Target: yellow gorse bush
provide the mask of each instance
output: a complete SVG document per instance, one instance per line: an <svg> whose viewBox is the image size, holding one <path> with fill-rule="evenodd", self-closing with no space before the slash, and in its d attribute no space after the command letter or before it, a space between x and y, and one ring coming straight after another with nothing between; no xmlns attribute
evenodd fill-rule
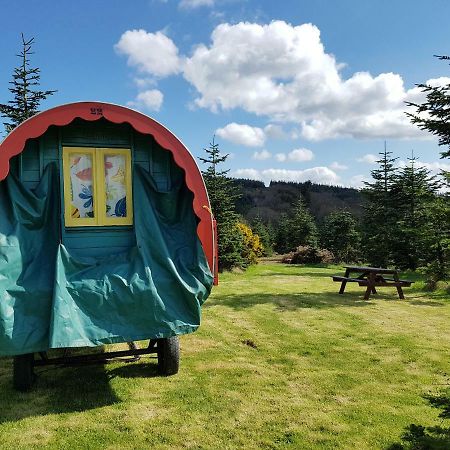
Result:
<svg viewBox="0 0 450 450"><path fill-rule="evenodd" d="M254 233L250 227L242 222L238 222L237 227L242 236L243 240L243 252L242 256L247 264L256 264L258 257L262 256L263 252L263 246L261 242L258 234Z"/></svg>

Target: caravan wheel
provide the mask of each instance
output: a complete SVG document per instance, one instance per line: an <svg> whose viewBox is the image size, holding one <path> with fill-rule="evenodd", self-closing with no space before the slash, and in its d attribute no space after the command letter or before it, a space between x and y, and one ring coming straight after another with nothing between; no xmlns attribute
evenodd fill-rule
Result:
<svg viewBox="0 0 450 450"><path fill-rule="evenodd" d="M157 341L158 370L161 375L165 376L169 376L178 373L179 369L179 340L177 336L174 336L169 338L159 339Z"/></svg>
<svg viewBox="0 0 450 450"><path fill-rule="evenodd" d="M13 368L13 384L15 389L22 392L30 390L35 380L34 367L34 354L33 353L20 355L14 357Z"/></svg>

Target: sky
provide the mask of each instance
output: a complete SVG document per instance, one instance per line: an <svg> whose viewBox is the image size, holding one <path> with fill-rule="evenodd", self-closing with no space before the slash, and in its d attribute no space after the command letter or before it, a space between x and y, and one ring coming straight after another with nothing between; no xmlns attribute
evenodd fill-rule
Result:
<svg viewBox="0 0 450 450"><path fill-rule="evenodd" d="M406 102L422 103L424 96L416 84L427 82L434 85L450 84L450 66L432 55L450 54L450 2L446 0L279 0L144 0L122 1L117 0L73 1L28 0L24 3L1 0L2 34L0 41L0 104L9 101L8 83L19 60L16 55L20 51L21 33L27 38L35 37L31 66L41 68L41 88L59 90L40 105L42 110L66 103L89 100L120 104L143 112L169 128L188 148L198 160L215 136L221 152L229 155L223 167L231 176L261 180L311 181L326 184L359 187L368 179L385 144L403 166L412 153L435 174L442 168L450 171L450 163L441 159L437 140L409 122Z"/></svg>

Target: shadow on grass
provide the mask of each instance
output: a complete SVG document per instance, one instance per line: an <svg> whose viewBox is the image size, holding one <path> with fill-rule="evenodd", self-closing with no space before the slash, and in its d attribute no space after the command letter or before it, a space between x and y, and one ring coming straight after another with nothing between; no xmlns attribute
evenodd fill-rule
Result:
<svg viewBox="0 0 450 450"><path fill-rule="evenodd" d="M12 380L12 358L0 358L0 394L1 398L0 423L15 422L25 418L30 417L79 412L120 403L121 399L117 396L111 387L110 380L116 377L126 378L147 377L154 377L158 376L156 363L123 363L110 369L107 364L80 365L68 367L54 366L43 366L35 368L37 378L34 386L30 392L22 393L13 389Z"/></svg>
<svg viewBox="0 0 450 450"><path fill-rule="evenodd" d="M450 388L447 391L439 395L433 396L425 396L432 406L442 410L439 416L442 420L439 425L426 427L421 425L412 424L407 427L401 438L401 442L395 443L389 446L387 450L446 450L450 449L450 427L443 426L446 419L450 419Z"/></svg>
<svg viewBox="0 0 450 450"><path fill-rule="evenodd" d="M12 359L0 360L1 367L0 378L0 388L2 403L0 410L0 423L16 421L29 417L72 412L79 412L91 409L114 404L120 401L111 389L108 376L102 364L70 367L63 367L53 366L34 368L37 378L35 384L30 392L21 393L14 390L12 384Z"/></svg>
<svg viewBox="0 0 450 450"><path fill-rule="evenodd" d="M126 379L137 378L153 377L157 377L161 376L158 371L157 364L145 362L146 363L132 364L125 364L115 368L108 371L109 379L113 378L118 377Z"/></svg>
<svg viewBox="0 0 450 450"><path fill-rule="evenodd" d="M419 306L423 306L440 307L444 306L444 303L439 302L430 300L408 300L406 299L407 302L412 305Z"/></svg>
<svg viewBox="0 0 450 450"><path fill-rule="evenodd" d="M256 294L241 294L223 295L209 299L204 305L206 308L220 305L229 307L239 311L259 304L274 304L280 310L295 310L305 308L316 308L318 309L340 307L344 306L363 307L373 304L373 299L367 300L363 300L363 294L353 293L346 293L342 295L330 292L324 292L320 293L275 294L254 293ZM383 295L379 299L386 299Z"/></svg>
<svg viewBox="0 0 450 450"><path fill-rule="evenodd" d="M263 276L279 276L306 277L317 278L327 277L331 280L332 276L338 274L330 271L326 272L308 272L302 271L296 272L287 270L285 271L270 271L264 273ZM257 276L261 276L259 273ZM293 267L292 265L288 267Z"/></svg>

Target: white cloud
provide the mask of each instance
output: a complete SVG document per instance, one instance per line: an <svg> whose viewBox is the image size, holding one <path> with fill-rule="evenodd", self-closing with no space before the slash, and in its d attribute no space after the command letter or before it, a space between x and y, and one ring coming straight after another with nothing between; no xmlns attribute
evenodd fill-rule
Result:
<svg viewBox="0 0 450 450"><path fill-rule="evenodd" d="M429 170L436 172L438 172L442 170L446 171L450 171L450 163L438 162L432 162L432 163L417 161L417 164Z"/></svg>
<svg viewBox="0 0 450 450"><path fill-rule="evenodd" d="M268 151L264 149L261 152L255 151L252 157L252 159L259 160L266 160L271 158L272 156L272 154Z"/></svg>
<svg viewBox="0 0 450 450"><path fill-rule="evenodd" d="M373 154L365 154L365 155L357 159L358 162L370 164L375 164L379 159L379 157Z"/></svg>
<svg viewBox="0 0 450 450"><path fill-rule="evenodd" d="M204 6L208 6L210 7L214 5L214 0L181 0L179 4L180 9L193 9Z"/></svg>
<svg viewBox="0 0 450 450"><path fill-rule="evenodd" d="M155 111L159 111L163 102L163 93L156 89L152 89L154 90L150 90L144 91L139 93L134 101L128 103L128 105L136 108L140 108Z"/></svg>
<svg viewBox="0 0 450 450"><path fill-rule="evenodd" d="M295 162L311 161L314 157L314 153L311 150L303 148L298 148L300 149L295 149L288 153L287 154L283 153L277 153L275 156L276 160L280 162L284 162L287 160Z"/></svg>
<svg viewBox="0 0 450 450"><path fill-rule="evenodd" d="M302 136L311 140L340 137L373 138L416 138L427 135L411 123L404 113L406 100L415 100L421 95L416 87L406 91L400 74L384 73L374 76L366 72L357 72L345 80L340 73L342 65L337 62L334 56L326 52L320 38L320 30L312 24L293 26L283 21L274 21L266 25L244 22L233 24L223 23L216 27L212 34L212 43L208 46L201 43L187 60L184 70L184 77L198 90L197 105L211 110L241 108L248 112L269 117L279 121L300 123Z"/></svg>
<svg viewBox="0 0 450 450"><path fill-rule="evenodd" d="M155 79L153 78L146 78L136 77L133 79L134 83L138 89L147 89L147 88L156 86L157 83Z"/></svg>
<svg viewBox="0 0 450 450"><path fill-rule="evenodd" d="M445 171L450 171L450 163L442 162L444 161L428 162L423 162L419 160L416 160L415 163L416 167L421 167L426 169L430 171L432 175L439 175L443 169ZM399 160L398 162L398 166L400 167L404 167L409 165L412 163L409 161Z"/></svg>
<svg viewBox="0 0 450 450"><path fill-rule="evenodd" d="M235 177L252 179L263 181L266 185L270 183L270 181L286 181L303 182L309 180L316 183L332 185L336 185L340 184L340 179L338 175L330 169L326 167L314 167L303 170L296 170L276 169L272 168L263 170L252 169L238 169L233 174Z"/></svg>
<svg viewBox="0 0 450 450"><path fill-rule="evenodd" d="M223 128L216 129L216 134L220 137L231 142L238 145L242 145L250 147L256 147L263 146L265 142L266 138L264 131L260 128L256 127L252 127L248 125L244 124L238 124L233 122L227 125Z"/></svg>
<svg viewBox="0 0 450 450"><path fill-rule="evenodd" d="M367 177L365 175L359 174L358 175L352 176L349 181L349 186L352 187L359 189L363 187L364 187L364 182L367 181Z"/></svg>
<svg viewBox="0 0 450 450"><path fill-rule="evenodd" d="M122 34L119 41L114 47L117 52L128 57L127 61L128 65L137 67L138 71L147 74L159 77L163 77L178 73L181 71L181 60L178 54L178 49L171 39L166 36L161 30L154 33L149 33L142 29L138 30L129 30Z"/></svg>
<svg viewBox="0 0 450 450"><path fill-rule="evenodd" d="M331 139L340 137L361 138L431 138L430 134L413 125L405 114L407 100L420 104L425 96L417 86L407 90L400 75L393 73L371 74L367 72L357 72L345 78L342 73L343 65L331 54L326 52L317 27L309 23L296 26L279 20L264 25L246 22L220 24L212 31L210 44L197 44L191 55L181 56L175 43L161 31L151 33L141 29L126 31L115 46L117 52L128 57L128 63L144 75L158 78L180 73L195 88L197 95L193 103L197 106L215 111L239 108L278 123L292 123L296 125L292 138L302 137L309 140ZM249 146L262 146L267 137L274 138L283 131L280 126L272 124L258 131L258 136L249 139L255 141ZM182 0L179 6L188 7L212 6L214 0ZM442 77L428 81L433 85L442 85L450 82L450 78Z"/></svg>
<svg viewBox="0 0 450 450"><path fill-rule="evenodd" d="M336 161L335 161L330 164L329 168L333 170L339 171L343 170L347 170L348 168L349 167Z"/></svg>
<svg viewBox="0 0 450 450"><path fill-rule="evenodd" d="M300 162L305 161L309 161L313 159L314 155L312 151L308 149L302 148L298 148L300 149L295 149L290 152L289 152L287 156L290 161Z"/></svg>
<svg viewBox="0 0 450 450"><path fill-rule="evenodd" d="M264 131L267 137L273 139L286 139L288 136L285 132L281 126L273 124L268 124L265 128L264 126Z"/></svg>
<svg viewBox="0 0 450 450"><path fill-rule="evenodd" d="M262 180L261 173L259 170L255 169L238 169L233 173L234 177L238 178L242 178L254 180Z"/></svg>

